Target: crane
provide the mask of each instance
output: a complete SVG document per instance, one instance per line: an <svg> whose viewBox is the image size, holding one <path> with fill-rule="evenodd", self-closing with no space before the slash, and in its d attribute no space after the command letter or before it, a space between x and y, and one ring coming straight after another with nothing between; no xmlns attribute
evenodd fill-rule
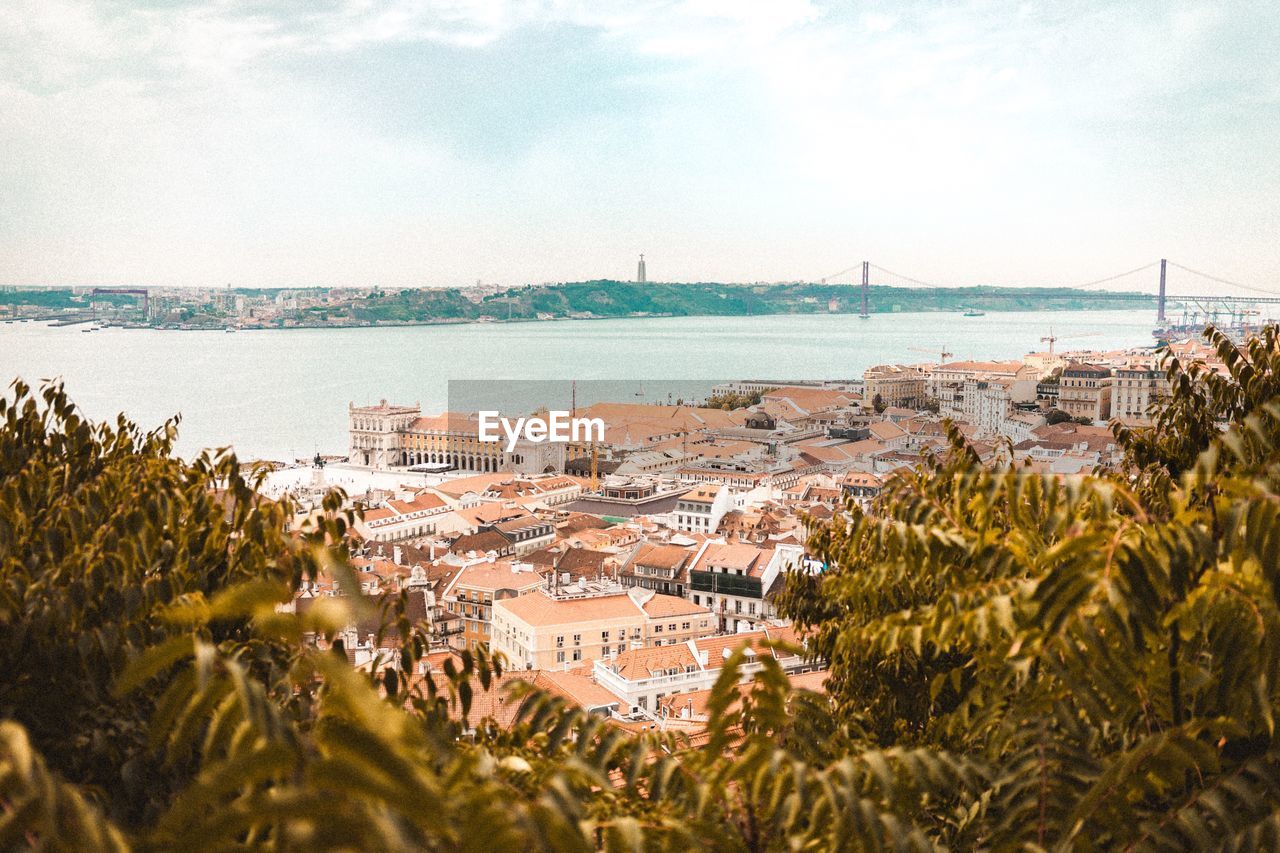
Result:
<svg viewBox="0 0 1280 853"><path fill-rule="evenodd" d="M926 349L915 347L908 347L910 351L929 354L930 355L938 355L940 363L944 363L955 354L948 351L945 345L940 349Z"/></svg>
<svg viewBox="0 0 1280 853"><path fill-rule="evenodd" d="M1054 343L1059 340L1069 340L1077 338L1090 337L1095 337L1103 334L1099 332L1084 333L1065 336L1056 336L1051 328L1048 335L1040 338L1040 342L1046 342L1049 344L1048 351L1049 355L1054 355Z"/></svg>

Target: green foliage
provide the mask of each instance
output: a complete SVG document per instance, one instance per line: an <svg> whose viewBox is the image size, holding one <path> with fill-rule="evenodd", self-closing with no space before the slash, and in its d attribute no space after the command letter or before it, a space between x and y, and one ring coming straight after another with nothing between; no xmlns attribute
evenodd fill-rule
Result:
<svg viewBox="0 0 1280 853"><path fill-rule="evenodd" d="M814 543L833 570L789 584L783 608L816 630L812 645L832 662L832 688L844 716L859 719L878 742L968 756L992 781L979 796L966 802L968 822L960 826L939 812L930 837L957 846L1165 849L1264 848L1274 843L1278 800L1275 712L1280 686L1280 530L1276 507L1280 505L1280 342L1270 329L1242 350L1210 330L1228 375L1211 374L1198 365L1166 364L1173 392L1150 429L1115 429L1127 455L1126 472L1056 481L1021 469L981 469L958 432L944 457L889 482L872 517L851 506L847 522L816 533Z"/></svg>
<svg viewBox="0 0 1280 853"><path fill-rule="evenodd" d="M128 824L144 818L188 772L188 767L157 765L146 752L144 726L152 711L150 694L115 695L112 684L133 659L174 635L159 614L191 595L209 595L240 582L272 580L282 586L295 584L314 562L284 531L287 508L258 500L232 457L204 458L188 465L170 456L177 420L145 435L122 419L115 424L91 424L82 419L59 387L48 387L37 399L24 384L15 383L13 400L0 400L0 672L0 716L20 722L51 766L108 803L113 817ZM245 640L244 624L222 619L208 628L215 641Z"/></svg>
<svg viewBox="0 0 1280 853"><path fill-rule="evenodd" d="M434 679L420 675L426 640L393 607L386 620L402 651L364 671L308 640L335 636L361 598L328 598L300 615L284 610L300 578L323 569L349 584L337 507L297 537L282 533L288 508L259 503L224 458L184 464L169 457L172 425L145 437L123 421L111 428L84 424L56 388L38 405L19 386L0 439L4 654L20 677L6 680L0 736L0 846L127 848L433 849L992 850L1270 850L1280 845L1280 751L1275 740L1280 667L1280 341L1272 329L1242 350L1211 332L1228 371L1222 376L1169 361L1172 394L1148 429L1114 428L1126 454L1126 471L1055 480L1018 467L986 468L954 428L947 453L890 479L868 515L852 504L809 542L829 567L823 574L790 576L780 606L810 630L806 648L831 664L826 695L794 690L774 658L731 656L710 696L711 724L697 743L670 732L629 733L516 681L517 722L506 729L473 717L472 697L500 675L501 661L469 654ZM169 585L128 604L124 587L144 589L170 575ZM148 781L130 789L121 769L126 761ZM78 749L66 749L44 716L49 713ZM57 632L47 609L77 627Z"/></svg>
<svg viewBox="0 0 1280 853"><path fill-rule="evenodd" d="M560 318L583 315L606 318L638 316L735 316L827 313L829 300L835 299L847 311L857 310L849 284L795 283L748 285L713 283L640 283L609 280L519 286L474 302L463 288L404 289L397 292L371 291L341 304L339 312L360 324L449 322L489 317L499 320L531 320L542 314ZM870 295L872 307L893 305L902 311L954 311L970 305L993 310L1040 310L1048 308L1113 308L1115 302L1094 300L1087 292L1067 289L1043 290L1031 295L1011 295L998 288L909 288L874 286ZM322 312L332 309L313 308L299 310L299 319L304 325L321 323ZM1150 302L1150 295L1133 294L1135 302Z"/></svg>
<svg viewBox="0 0 1280 853"><path fill-rule="evenodd" d="M710 395L706 400L705 407L730 411L759 405L764 395L775 389L763 389L758 391L748 393L734 392L728 392Z"/></svg>

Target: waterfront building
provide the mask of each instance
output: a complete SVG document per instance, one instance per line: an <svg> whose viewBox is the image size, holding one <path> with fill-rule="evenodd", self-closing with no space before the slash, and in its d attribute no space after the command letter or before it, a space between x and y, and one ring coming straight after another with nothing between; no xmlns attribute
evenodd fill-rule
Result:
<svg viewBox="0 0 1280 853"><path fill-rule="evenodd" d="M358 406L349 402L350 458L352 462L378 469L384 469L403 464L402 447L402 434L420 415L420 405L407 406L391 405L384 399L374 406Z"/></svg>
<svg viewBox="0 0 1280 853"><path fill-rule="evenodd" d="M977 401L974 396L978 381L998 379L1016 379L1024 367L1023 362L984 362L962 361L942 364L934 368L927 383L928 395L939 402L939 414L945 417L973 422L977 411Z"/></svg>
<svg viewBox="0 0 1280 853"><path fill-rule="evenodd" d="M349 404L350 458L352 462L378 469L413 467L424 470L487 473L510 471L528 475L564 471L566 444L557 442L533 442L521 437L509 452L506 448L506 440L486 441L480 438L478 416L447 412L440 415L423 417L419 405L407 406L390 405L384 400L376 406L359 407Z"/></svg>

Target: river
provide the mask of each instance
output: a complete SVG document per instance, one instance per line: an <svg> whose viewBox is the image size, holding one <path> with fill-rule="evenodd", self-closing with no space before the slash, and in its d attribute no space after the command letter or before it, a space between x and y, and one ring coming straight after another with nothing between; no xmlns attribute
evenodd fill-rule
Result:
<svg viewBox="0 0 1280 853"><path fill-rule="evenodd" d="M203 447L233 446L242 458L290 459L345 451L347 402L420 402L426 413L442 411L448 403L449 380L616 380L634 399L663 400L671 387L735 378L835 379L860 377L865 368L881 363L927 361L944 346L958 359L1008 359L1046 348L1038 339L1052 331L1061 337L1058 349L1150 346L1151 311L1089 311L1085 312L993 312L977 318L953 313L877 314L866 320L850 315L790 315L563 321L380 328L306 329L224 332L103 329L86 334L81 326L57 328L36 322L0 324L0 375L7 381L18 375L31 383L60 376L76 404L91 418L112 417L121 410L147 428L181 412L179 451L187 455Z"/></svg>

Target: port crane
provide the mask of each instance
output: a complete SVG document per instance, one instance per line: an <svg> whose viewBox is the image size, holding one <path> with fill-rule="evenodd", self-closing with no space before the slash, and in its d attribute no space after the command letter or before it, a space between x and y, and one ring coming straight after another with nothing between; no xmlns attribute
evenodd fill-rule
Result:
<svg viewBox="0 0 1280 853"><path fill-rule="evenodd" d="M944 363L955 354L951 352L944 346L940 349L927 349L915 347L908 347L910 351L927 354L939 357L939 363Z"/></svg>
<svg viewBox="0 0 1280 853"><path fill-rule="evenodd" d="M1098 332L1084 333L1062 336L1056 336L1051 328L1049 334L1040 338L1040 342L1048 342L1048 354L1053 356L1055 342L1061 340L1070 340L1080 338L1100 336L1102 333Z"/></svg>

